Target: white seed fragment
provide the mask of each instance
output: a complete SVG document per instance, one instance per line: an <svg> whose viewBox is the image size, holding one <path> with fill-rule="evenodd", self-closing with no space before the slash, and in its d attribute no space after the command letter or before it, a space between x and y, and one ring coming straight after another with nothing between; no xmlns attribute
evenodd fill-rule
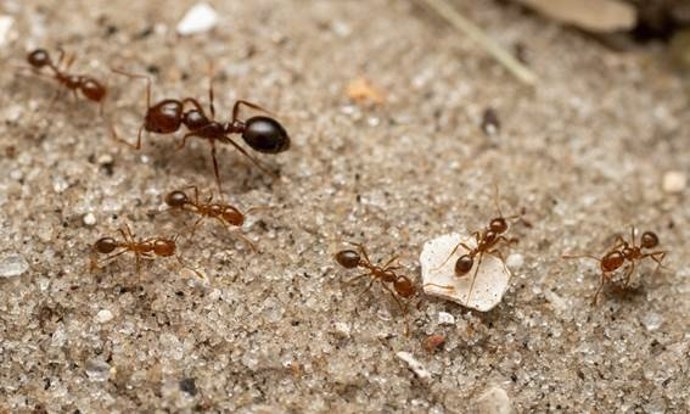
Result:
<svg viewBox="0 0 690 414"><path fill-rule="evenodd" d="M25 258L18 254L12 253L6 255L0 259L0 277L8 278L13 277L19 276L26 272L29 268L29 265Z"/></svg>
<svg viewBox="0 0 690 414"><path fill-rule="evenodd" d="M182 36L206 32L215 27L219 19L217 12L207 3L197 3L189 9L182 19L179 22L176 28L178 34Z"/></svg>
<svg viewBox="0 0 690 414"><path fill-rule="evenodd" d="M418 360L414 358L412 354L408 352L401 351L396 353L396 356L401 360L408 364L408 367L412 370L415 375L421 379L426 379L431 378L431 374Z"/></svg>
<svg viewBox="0 0 690 414"><path fill-rule="evenodd" d="M686 188L687 184L687 175L680 171L669 171L664 174L662 181L662 188L665 192L670 193L680 193Z"/></svg>
<svg viewBox="0 0 690 414"><path fill-rule="evenodd" d="M96 320L100 323L106 323L113 319L113 315L112 312L106 309L103 309L98 312L96 316Z"/></svg>
<svg viewBox="0 0 690 414"><path fill-rule="evenodd" d="M438 324L441 325L455 325L455 318L452 314L445 312L439 312L438 315Z"/></svg>
<svg viewBox="0 0 690 414"><path fill-rule="evenodd" d="M514 271L520 269L524 264L524 256L518 253L514 253L509 255L506 260L506 266L510 269Z"/></svg>
<svg viewBox="0 0 690 414"><path fill-rule="evenodd" d="M92 226L96 224L96 220L95 216L91 213L87 213L87 214L83 216L83 224L87 226Z"/></svg>
<svg viewBox="0 0 690 414"><path fill-rule="evenodd" d="M0 15L0 46L4 46L9 41L9 37L10 31L14 22L14 17L7 15Z"/></svg>
<svg viewBox="0 0 690 414"><path fill-rule="evenodd" d="M500 302L508 287L511 275L508 269L498 257L488 254L484 254L478 272L479 255L475 258L473 267L468 274L462 277L455 276L454 271L455 263L460 256L466 253L466 249L460 245L451 258L449 256L454 249L461 241L470 247L476 246L475 238L468 236L464 237L456 233L440 236L425 243L420 258L425 293L434 296L453 301L467 307L483 312L489 311ZM475 271L477 271L471 294L470 289Z"/></svg>

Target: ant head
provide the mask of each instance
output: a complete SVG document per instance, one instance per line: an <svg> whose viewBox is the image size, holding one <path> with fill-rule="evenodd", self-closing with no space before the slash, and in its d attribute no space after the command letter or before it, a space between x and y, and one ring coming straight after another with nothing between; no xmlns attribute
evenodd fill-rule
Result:
<svg viewBox="0 0 690 414"><path fill-rule="evenodd" d="M245 217L239 210L232 206L226 206L223 210L221 214L224 221L225 221L231 225L236 226L242 226L244 222Z"/></svg>
<svg viewBox="0 0 690 414"><path fill-rule="evenodd" d="M255 116L247 120L245 124L245 128L242 134L244 141L253 149L259 152L271 154L279 153L290 149L290 139L286 131L280 123L270 117L262 116Z"/></svg>
<svg viewBox="0 0 690 414"><path fill-rule="evenodd" d="M489 228L492 231L497 234L501 234L507 231L508 230L508 226L507 221L502 217L498 217L500 218L495 218L490 221Z"/></svg>
<svg viewBox="0 0 690 414"><path fill-rule="evenodd" d="M165 198L165 202L168 206L173 207L181 207L190 201L187 196L183 191L176 190L167 194Z"/></svg>
<svg viewBox="0 0 690 414"><path fill-rule="evenodd" d="M88 99L95 102L101 102L106 94L106 88L94 79L89 77L82 78L82 80L79 87L84 96Z"/></svg>
<svg viewBox="0 0 690 414"><path fill-rule="evenodd" d="M458 258L455 265L454 272L456 276L460 277L465 275L472 269L474 262L473 258L470 255L466 254Z"/></svg>
<svg viewBox="0 0 690 414"><path fill-rule="evenodd" d="M43 49L36 49L27 56L27 60L29 64L33 67L38 69L51 64L51 60L49 55L47 51Z"/></svg>
<svg viewBox="0 0 690 414"><path fill-rule="evenodd" d="M196 109L192 109L185 112L182 117L182 122L188 129L192 130L196 130L206 126L209 122L208 118L206 117L204 113Z"/></svg>
<svg viewBox="0 0 690 414"><path fill-rule="evenodd" d="M175 132L179 129L182 122L182 111L183 107L181 102L176 100L166 99L149 108L147 111L144 123L145 128L147 131L161 134L167 134Z"/></svg>
<svg viewBox="0 0 690 414"><path fill-rule="evenodd" d="M160 239L156 239L153 244L153 249L154 253L158 256L166 257L174 255L176 248L176 244L174 240Z"/></svg>
<svg viewBox="0 0 690 414"><path fill-rule="evenodd" d="M105 237L98 240L94 243L94 247L95 251L102 254L106 254L110 253L116 249L118 244L116 240L110 237Z"/></svg>
<svg viewBox="0 0 690 414"><path fill-rule="evenodd" d="M361 260L360 254L354 250L344 250L337 253L335 257L336 261L344 268L351 269L356 268L360 264Z"/></svg>
<svg viewBox="0 0 690 414"><path fill-rule="evenodd" d="M653 248L659 245L659 239L658 237L655 233L650 231L647 231L642 234L641 239L641 247L646 248Z"/></svg>

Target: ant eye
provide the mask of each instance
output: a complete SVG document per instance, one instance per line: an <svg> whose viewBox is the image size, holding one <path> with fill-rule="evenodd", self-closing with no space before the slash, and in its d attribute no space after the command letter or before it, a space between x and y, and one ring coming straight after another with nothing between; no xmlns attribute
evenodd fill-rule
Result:
<svg viewBox="0 0 690 414"><path fill-rule="evenodd" d="M264 153L273 154L282 152L288 150L290 146L290 139L282 125L275 120L271 118L263 116L257 116L251 118L246 121L246 129L241 136L249 146L255 150Z"/></svg>

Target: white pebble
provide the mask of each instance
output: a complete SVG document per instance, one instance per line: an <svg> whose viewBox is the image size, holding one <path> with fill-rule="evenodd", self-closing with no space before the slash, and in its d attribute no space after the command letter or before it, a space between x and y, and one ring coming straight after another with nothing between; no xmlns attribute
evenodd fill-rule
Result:
<svg viewBox="0 0 690 414"><path fill-rule="evenodd" d="M84 225L88 226L92 226L96 224L96 220L95 216L91 213L87 213L87 214L83 216L83 221Z"/></svg>
<svg viewBox="0 0 690 414"><path fill-rule="evenodd" d="M445 312L439 312L438 315L438 324L441 325L454 325L455 323L455 318L452 314Z"/></svg>
<svg viewBox="0 0 690 414"><path fill-rule="evenodd" d="M113 319L113 315L112 312L106 309L102 309L97 313L96 318L99 323L106 323Z"/></svg>
<svg viewBox="0 0 690 414"><path fill-rule="evenodd" d="M4 15L0 15L0 46L4 46L9 41L9 37L10 31L14 22L14 18L12 16Z"/></svg>
<svg viewBox="0 0 690 414"><path fill-rule="evenodd" d="M343 338L341 339L349 338L351 334L351 329L349 325L347 323L343 322L335 322L333 325L333 333L338 337Z"/></svg>
<svg viewBox="0 0 690 414"><path fill-rule="evenodd" d="M477 400L477 411L482 414L510 414L514 412L510 398L505 390L496 386L492 386L485 391Z"/></svg>
<svg viewBox="0 0 690 414"><path fill-rule="evenodd" d="M460 256L467 253L463 247L459 247L450 259L450 254L460 241L471 247L476 244L474 237L463 237L456 233L441 236L426 242L420 256L420 260L425 293L434 296L453 301L467 307L483 312L489 311L499 303L508 288L511 275L507 268L500 259L492 255L484 255L470 296L470 288L479 257L475 258L474 266L466 276L460 277L455 276L454 271L455 263Z"/></svg>
<svg viewBox="0 0 690 414"><path fill-rule="evenodd" d="M686 188L687 184L687 175L680 171L669 171L664 174L662 182L662 187L665 192L670 193L680 193Z"/></svg>
<svg viewBox="0 0 690 414"><path fill-rule="evenodd" d="M210 30L215 27L219 19L216 11L207 3L197 3L189 9L183 18L179 22L176 28L178 34L183 36L205 32Z"/></svg>
<svg viewBox="0 0 690 414"><path fill-rule="evenodd" d="M523 255L516 253L512 253L514 254L509 255L507 259L506 260L506 266L510 269L514 271L520 269L524 264L524 259Z"/></svg>
<svg viewBox="0 0 690 414"><path fill-rule="evenodd" d="M0 277L8 278L13 277L19 276L26 272L29 268L29 264L24 257L15 253L11 253L4 256L0 261Z"/></svg>
<svg viewBox="0 0 690 414"><path fill-rule="evenodd" d="M412 370L415 375L421 379L426 379L431 378L431 373L416 359L414 357L411 353L402 351L395 354L401 360L407 363L409 368Z"/></svg>

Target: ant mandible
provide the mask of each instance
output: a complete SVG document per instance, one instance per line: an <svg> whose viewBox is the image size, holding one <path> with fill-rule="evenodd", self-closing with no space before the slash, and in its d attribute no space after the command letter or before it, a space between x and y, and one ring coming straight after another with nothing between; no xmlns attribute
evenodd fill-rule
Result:
<svg viewBox="0 0 690 414"><path fill-rule="evenodd" d="M459 257L455 263L454 268L454 273L456 277L461 278L467 276L473 267L475 268L465 302L467 305L470 301L479 269L481 266L484 256L488 254L495 256L505 265L505 259L500 250L501 244L511 244L519 242L517 238L513 238L509 239L505 236L509 229L508 220L513 219L522 220L528 228L531 224L523 219L524 210L519 214L505 218L502 214L499 203L499 198L498 187L496 187L495 198L495 202L498 213L498 217L492 218L486 227L471 233L476 242L476 247L471 247L462 241L457 244L443 263L438 268L442 267L456 252L458 248L463 247L467 252ZM443 288L454 289L449 286L438 286ZM477 258L476 268L474 265Z"/></svg>
<svg viewBox="0 0 690 414"><path fill-rule="evenodd" d="M110 255L99 262L102 264L110 261L128 252L134 253L136 260L136 266L137 272L139 272L141 259L153 260L156 257L169 257L174 255L177 249L176 242L177 236L171 239L156 237L140 240L136 240L128 225L125 224L122 228L118 229L118 231L122 237L121 242L112 237L104 237L98 240L94 243L93 248L96 253ZM92 261L92 269L98 266Z"/></svg>
<svg viewBox="0 0 690 414"><path fill-rule="evenodd" d="M406 325L405 334L409 336L409 322L407 317L408 313L407 306L404 306L398 297L407 298L413 296L416 292L416 288L410 279L402 275L398 275L395 271L401 266L390 266L398 258L395 255L382 266L374 265L371 261L367 253L365 247L361 244L349 243L357 247L357 250L348 249L340 251L335 255L335 259L339 265L347 269L362 268L365 272L350 279L347 283L348 285L366 276L370 276L371 280L364 292L368 291L376 281L379 281L382 287L390 293L403 313ZM388 284L392 284L392 288Z"/></svg>
<svg viewBox="0 0 690 414"><path fill-rule="evenodd" d="M637 245L635 239L635 228L631 225L631 235L630 242L626 241L622 236L618 235L616 239L616 244L612 247L600 258L590 255L562 255L562 258L569 259L589 258L598 261L601 273L600 282L591 304L596 305L598 298L604 286L608 282L612 282L613 273L624 265L626 261L630 262L629 267L624 277L623 288L627 288L629 284L636 265L642 260L648 257L657 263L657 269L663 266L662 262L668 251L662 251L644 252L643 249L653 249L659 245L659 239L655 232L649 231L645 231L641 236L640 241L640 245Z"/></svg>
<svg viewBox="0 0 690 414"><path fill-rule="evenodd" d="M132 144L119 138L113 127L112 131L116 139L138 150L141 146L141 139L143 130L159 134L169 134L177 132L183 124L189 131L183 137L178 149L184 148L188 138L195 137L207 139L211 147L211 155L216 179L219 190L222 195L222 190L218 164L216 156L216 141L230 144L263 171L274 176L276 175L264 167L242 147L227 135L234 134L240 134L246 144L256 151L268 154L276 154L288 150L290 146L290 139L284 127L276 120L267 116L255 116L243 121L239 119L239 114L241 105L257 110L267 112L258 105L242 100L236 101L233 107L231 122L223 123L215 121L214 95L212 81L209 87L210 119L206 114L201 105L195 98L188 97L181 100L171 99L165 99L151 106L151 81L150 76L126 72L119 69L113 69L114 72L133 78L145 79L147 83L146 90L146 100L147 110L143 122L138 131L136 144ZM193 109L185 110L185 104L193 105Z"/></svg>
<svg viewBox="0 0 690 414"><path fill-rule="evenodd" d="M194 191L194 197L189 197L184 191L178 190L172 191L166 195L165 202L171 209L188 211L200 216L192 227L191 234L193 235L200 222L206 218L216 219L229 230L231 230L231 226L239 228L244 224L245 216L239 209L227 203L219 202L212 202L213 198L212 192L205 201L201 201L199 197L199 192L197 186L188 187ZM238 236L256 252L257 249L253 242L243 235L238 233Z"/></svg>
<svg viewBox="0 0 690 414"><path fill-rule="evenodd" d="M77 91L79 91L88 99L100 104L100 113L103 114L103 104L107 91L106 87L95 78L85 75L81 75L71 74L67 72L74 61L74 55L70 56L62 69L61 68L65 55L64 51L60 49L60 56L56 65L46 50L42 49L36 49L27 55L27 61L36 72L45 67L50 68L53 73L52 76L55 80L66 88L72 91L75 97L77 96Z"/></svg>

